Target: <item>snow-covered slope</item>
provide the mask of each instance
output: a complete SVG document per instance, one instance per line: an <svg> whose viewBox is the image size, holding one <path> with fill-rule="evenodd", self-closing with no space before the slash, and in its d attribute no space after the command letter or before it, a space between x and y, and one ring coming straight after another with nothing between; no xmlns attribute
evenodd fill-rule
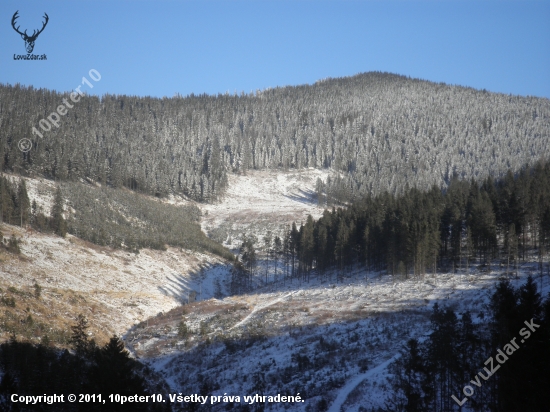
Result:
<svg viewBox="0 0 550 412"><path fill-rule="evenodd" d="M177 309L157 318L151 324L139 324L126 335L126 341L135 353L163 374L175 392L198 393L206 387L209 394L242 396L258 394L271 395L281 394L295 395L299 392L306 402L290 404L269 404L268 410L313 410L324 403L332 410L358 411L360 406L367 408L383 406L388 392L387 381L389 360L394 359L409 338L426 336L429 332L429 320L434 302L459 312L470 310L475 323L483 322L489 297L494 291L494 284L502 278L502 271L497 268L489 273L481 273L472 268L470 273L428 275L423 279L404 280L360 271L350 272L344 284L324 283L317 279L308 284L296 281L247 295L197 303ZM523 264L520 278L511 280L516 285L522 283L529 274L537 275L537 264ZM178 333L180 329L183 321L188 331L186 336ZM545 295L550 289L549 279L544 279ZM224 410L226 404L220 403L215 410Z"/></svg>
<svg viewBox="0 0 550 412"><path fill-rule="evenodd" d="M306 402L267 405L267 410L307 410L356 411L383 406L389 391L387 386L388 366L409 338L426 336L429 332L429 319L434 303L454 308L458 313L469 309L475 322L484 322L487 301L506 268L494 266L492 272L481 272L474 267L468 272L428 274L423 278L405 279L359 270L348 271L344 283L335 283L337 275L326 273L322 279L313 276L309 283L298 280L280 282L283 271L280 266L276 278L280 280L246 295L212 299L228 293L229 269L226 263L212 256L171 248L164 252L144 249L138 254L96 246L71 236L64 239L55 236L23 232L19 227L3 226L4 236L8 237L13 233L22 240L20 257L0 250L0 287L30 290L35 282L42 286L42 300L52 320L68 326L79 312L88 316L95 337L123 332L127 346L134 354L164 376L174 393L201 393L238 396L261 394L300 395ZM294 222L304 221L309 213L316 218L323 213L313 194L316 178L326 179L325 172L311 170L299 172L263 171L231 176L228 193L219 204L198 206L202 209L202 228L212 237L234 248L238 248L243 233L256 236L261 241L267 230L280 235L282 228ZM47 213L51 205L53 186L34 178L27 181L30 199L37 197ZM517 286L530 274L537 275L537 263L522 264L520 278L511 280ZM263 284L266 262L260 262L256 284ZM173 196L166 201L176 204L189 204L187 200ZM549 279L544 278L544 294L550 290ZM226 404L220 401L213 410L225 410Z"/></svg>
<svg viewBox="0 0 550 412"><path fill-rule="evenodd" d="M294 222L304 222L309 214L316 218L320 217L324 209L318 206L315 196L315 186L317 178L325 181L329 172L325 170L309 169L307 170L282 172L277 170L248 171L246 175L229 175L229 182L228 189L222 201L216 204L200 205L203 212L202 226L203 230L216 240L231 248L238 248L244 232L247 236L254 235L261 241L267 231L271 231L276 235L280 235L281 230Z"/></svg>
<svg viewBox="0 0 550 412"><path fill-rule="evenodd" d="M52 235L24 232L18 227L3 225L3 233L6 238L13 234L20 239L21 256L1 252L0 281L2 287L31 287L35 282L41 286L44 300L57 290L70 290L79 293L86 299L86 303L71 309L78 310L89 318L93 331L104 334L121 333L134 324L187 301L189 293L194 291L204 299L214 296L216 284L219 280L222 294L226 292L227 267L225 262L214 256L171 248L164 252L144 249L138 254L97 246L68 235L65 239ZM78 313L59 314L71 323Z"/></svg>
<svg viewBox="0 0 550 412"><path fill-rule="evenodd" d="M13 234L20 240L21 255L13 255L0 248L0 288L14 287L31 290L35 283L42 287L42 299L46 302L49 298L55 305L47 315L34 314L39 322L45 315L55 319L56 326L66 329L80 312L88 317L92 331L97 339L105 338L114 333L121 334L134 324L194 298L203 299L227 294L228 265L224 260L212 255L169 247L165 252L155 250L143 249L137 254L95 245L70 235L65 238L3 224L2 230L5 240ZM35 201L39 211L49 216L52 206L56 185L53 181L38 177L24 177L30 202ZM58 297L63 290L78 294L85 299L85 303L73 304ZM8 179L18 184L22 177L4 174ZM0 331L0 335L7 335L8 331Z"/></svg>
<svg viewBox="0 0 550 412"><path fill-rule="evenodd" d="M94 334L101 339L113 333L122 333L134 324L193 299L201 300L228 294L229 268L225 262L214 256L172 248L164 252L143 249L139 254L97 246L68 235L66 239L24 230L14 226L3 225L3 234L6 239L13 234L21 240L21 256L14 256L4 251L0 260L0 287L14 287L30 289L36 283L42 287L44 301L51 299L57 306L51 310L59 315L56 322L60 328L67 328L79 312L88 316ZM229 190L223 201L215 205L198 205L203 211L202 228L208 232L224 233L228 245L238 247L242 233L255 234L261 239L268 229L275 232L294 221L305 220L308 214L319 216L321 212L312 194L317 177L326 179L327 172L311 170L298 172L253 171L245 175L231 175ZM25 177L29 199L36 202L39 211L49 215L53 202L56 184L48 179ZM87 303L71 305L58 299L59 291L71 291L82 295ZM171 196L166 202L185 205L192 203L179 196ZM20 180L20 176L6 175L14 183Z"/></svg>

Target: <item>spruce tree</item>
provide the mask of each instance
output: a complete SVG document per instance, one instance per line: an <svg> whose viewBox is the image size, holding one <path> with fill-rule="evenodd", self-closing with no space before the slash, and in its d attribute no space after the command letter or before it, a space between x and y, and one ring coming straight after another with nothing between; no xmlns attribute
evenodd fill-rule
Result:
<svg viewBox="0 0 550 412"><path fill-rule="evenodd" d="M14 198L14 194L11 186L8 180L4 177L0 177L0 220L9 224L14 223L13 221L15 205Z"/></svg>
<svg viewBox="0 0 550 412"><path fill-rule="evenodd" d="M113 336L106 345L99 350L95 352L95 366L92 367L90 373L90 387L85 389L91 391L88 393L101 393L106 398L111 394L118 394L126 396L140 394L145 394L145 382L136 372L137 363L130 358L122 340L118 336ZM147 410L147 403L128 403L120 406L115 410L126 411L142 411Z"/></svg>
<svg viewBox="0 0 550 412"><path fill-rule="evenodd" d="M26 186L26 182L22 178L18 186L16 215L17 215L19 219L19 223L21 227L29 222L30 206L30 202L27 191Z"/></svg>
<svg viewBox="0 0 550 412"><path fill-rule="evenodd" d="M518 316L517 303L517 292L508 281L502 281L497 286L496 290L491 299L490 306L492 317L490 326L491 330L491 356L495 356L497 350L502 348L509 343L511 339L515 337L521 325L521 321ZM518 403L519 394L517 390L517 384L515 376L518 372L516 364L508 360L492 378L489 383L493 396L490 407L496 410L502 410L506 411L521 410Z"/></svg>
<svg viewBox="0 0 550 412"><path fill-rule="evenodd" d="M89 339L88 334L88 322L85 316L81 314L77 315L76 323L71 328L71 337L70 342L77 356L84 358L89 356L95 348L95 342Z"/></svg>
<svg viewBox="0 0 550 412"><path fill-rule="evenodd" d="M511 223L508 228L506 234L504 247L505 249L507 260L507 273L509 273L510 260L516 263L516 277L517 275L518 251L518 241L515 228L515 224Z"/></svg>
<svg viewBox="0 0 550 412"><path fill-rule="evenodd" d="M431 318L432 327L433 331L429 338L427 352L427 364L426 369L428 377L426 382L425 391L428 401L426 406L435 410L451 410L454 402L450 396L457 391L459 386L463 382L459 382L460 373L459 364L459 358L457 349L459 333L459 324L456 315L452 309L440 309L437 303L434 306Z"/></svg>
<svg viewBox="0 0 550 412"><path fill-rule="evenodd" d="M405 350L401 358L390 366L390 370L392 373L390 380L394 393L387 401L387 410L413 412L422 412L426 410L426 396L424 390L424 383L427 379L425 365L425 361L419 344L416 339L410 339L407 343Z"/></svg>
<svg viewBox="0 0 550 412"><path fill-rule="evenodd" d="M58 187L54 197L54 201L51 212L51 225L53 232L62 237L66 237L67 229L66 222L63 216L63 204L64 202L60 186Z"/></svg>

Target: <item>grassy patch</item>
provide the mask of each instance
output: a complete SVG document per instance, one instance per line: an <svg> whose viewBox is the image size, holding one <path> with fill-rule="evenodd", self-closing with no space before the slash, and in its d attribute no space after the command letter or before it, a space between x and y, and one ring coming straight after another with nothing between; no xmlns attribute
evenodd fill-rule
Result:
<svg viewBox="0 0 550 412"><path fill-rule="evenodd" d="M36 283L32 285L15 287L11 285L4 285L0 289L0 341L5 341L14 335L21 341L38 342L46 342L50 345L65 348L69 346L70 328L74 323L77 314L90 308L98 308L98 305L93 305L83 294L68 290L50 289ZM94 338L97 342L106 343L113 332L96 326L92 320L90 325L95 326ZM102 308L93 315L99 319L107 317L107 308Z"/></svg>

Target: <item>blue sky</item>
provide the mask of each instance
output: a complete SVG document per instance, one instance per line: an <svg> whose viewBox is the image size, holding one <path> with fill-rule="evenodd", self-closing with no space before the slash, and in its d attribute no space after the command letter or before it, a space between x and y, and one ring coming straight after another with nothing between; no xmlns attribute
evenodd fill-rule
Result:
<svg viewBox="0 0 550 412"><path fill-rule="evenodd" d="M311 83L326 77L341 77L369 71L385 71L435 81L506 93L550 97L550 1L461 0L415 1L326 1L322 0L232 1L157 1L135 0L23 1L1 0L0 8L0 82L68 91L78 86L91 69L96 69L103 77L88 92L101 95L106 93L161 97L194 93L250 92L270 87ZM38 38L33 54L47 54L47 61L14 61L13 54L26 54L23 40L11 27L11 17L19 9L18 24L30 33L41 26L43 12L49 13L50 22Z"/></svg>

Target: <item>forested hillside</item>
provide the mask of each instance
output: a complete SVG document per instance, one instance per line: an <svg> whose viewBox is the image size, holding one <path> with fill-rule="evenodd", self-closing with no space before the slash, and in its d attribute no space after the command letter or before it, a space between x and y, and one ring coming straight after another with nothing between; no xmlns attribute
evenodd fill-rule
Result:
<svg viewBox="0 0 550 412"><path fill-rule="evenodd" d="M36 345L26 342L18 342L13 334L9 341L0 344L0 364L3 374L0 386L0 410L5 411L26 411L30 410L51 411L91 411L106 410L104 404L110 405L106 409L113 411L172 411L170 404L150 402L136 402L132 404L123 404L116 402L108 396L113 393L124 396L147 395L165 390L162 384L156 383L149 370L130 357L121 338L113 336L108 343L100 347L88 335L88 324L86 318L80 315L76 324L71 327L71 352L58 350L46 342ZM87 403L81 400L82 405L76 409L69 397L74 393L90 393ZM24 396L37 396L38 392L44 396L43 400L36 399L32 407L19 405L24 402ZM19 400L14 402L12 394ZM53 394L57 395L55 403Z"/></svg>
<svg viewBox="0 0 550 412"><path fill-rule="evenodd" d="M25 180L20 178L18 183L0 175L0 222L26 227L27 225L40 232L52 232L64 237L67 232L101 246L109 246L115 248L123 248L135 252L142 248L165 250L167 245L197 251L213 253L230 260L234 259L231 252L218 243L208 238L201 230L199 223L201 212L196 205L175 206L125 189L119 190L74 182L63 182L56 189L51 210L45 210L37 204L36 199L29 199ZM17 240L13 238L12 243L15 248ZM0 230L0 242L3 237Z"/></svg>
<svg viewBox="0 0 550 412"><path fill-rule="evenodd" d="M69 94L0 84L0 261L3 280L0 303L5 307L0 329L14 336L0 347L0 410L9 392L63 393L169 393L167 388L154 388L147 370L131 360L116 336L101 348L88 339L83 317L69 330L63 322L78 306L96 318L96 331L105 328L103 319L125 328L125 342L134 354L164 376L171 392L204 394L300 393L308 403L304 410L352 410L373 397L391 396L387 410L451 410L455 395L490 354L504 346L527 318L548 326L550 318L547 269L550 228L550 99L498 94L382 73L368 73L340 79L327 79L311 85L270 89L249 94L158 98L127 96L81 97L49 132L39 127ZM499 405L528 405L533 410L547 403L547 395L538 389L550 360L543 347L550 338L542 329L506 369L468 401L474 409L501 409ZM401 360L393 364L389 384L377 375L396 359L407 341ZM111 386L114 365L125 373L124 388ZM32 139L33 149L22 153L17 144L23 137ZM208 409L249 410L249 406L219 404ZM507 279L490 298L489 288L496 279ZM73 352L59 352L51 346L71 343ZM522 394L511 392L520 375ZM274 410L302 408L280 404ZM511 286L529 275L523 287Z"/></svg>
<svg viewBox="0 0 550 412"><path fill-rule="evenodd" d="M550 244L550 162L540 161L531 168L525 168L515 175L510 170L503 179L487 179L480 183L453 178L447 190L443 192L437 187L425 192L415 189L410 189L398 196L385 193L358 201L346 209L326 210L321 218L316 221L309 217L306 223L298 227L294 224L284 239L284 255L292 275L308 276L313 271L320 273L337 268L341 274L358 264L372 270L385 270L391 274L400 274L405 278L409 275L422 275L427 272L436 273L438 269L447 270L466 268L473 263L484 265L488 271L493 259L500 258L500 264L505 263L508 271L515 269L520 261L529 260L529 253L535 252L542 269L542 260Z"/></svg>
<svg viewBox="0 0 550 412"><path fill-rule="evenodd" d="M63 180L85 177L117 187L123 186L160 196L177 192L201 201L211 201L224 194L228 172L267 168L331 168L337 173L322 188L332 199L345 200L359 194L402 193L406 186L427 189L433 185L446 186L454 174L464 179L498 176L509 169L516 170L542 154L550 152L550 100L542 98L513 96L436 83L385 73L372 72L345 78L323 80L312 85L270 89L249 94L158 98L112 95L83 97L61 118L59 126L45 132L38 123L46 118L70 95L18 85L0 85L0 147L4 170L42 174L47 177ZM27 153L20 152L16 144L23 138L31 138L34 147ZM42 136L30 133L34 126Z"/></svg>
<svg viewBox="0 0 550 412"><path fill-rule="evenodd" d="M444 411L457 410L457 404L466 410L483 411L547 411L550 399L548 391L549 380L547 371L550 364L550 354L548 347L550 340L550 295L545 300L532 277L528 277L527 281L518 289L505 280L498 283L489 303L486 308L489 315L487 321L482 323L475 322L469 310L458 314L450 307L440 307L436 302L431 315L431 332L426 340L410 339L403 351L405 355L393 365L391 381L394 393L388 400L386 411ZM465 384L472 385L463 390ZM483 370L480 365L488 365Z"/></svg>

